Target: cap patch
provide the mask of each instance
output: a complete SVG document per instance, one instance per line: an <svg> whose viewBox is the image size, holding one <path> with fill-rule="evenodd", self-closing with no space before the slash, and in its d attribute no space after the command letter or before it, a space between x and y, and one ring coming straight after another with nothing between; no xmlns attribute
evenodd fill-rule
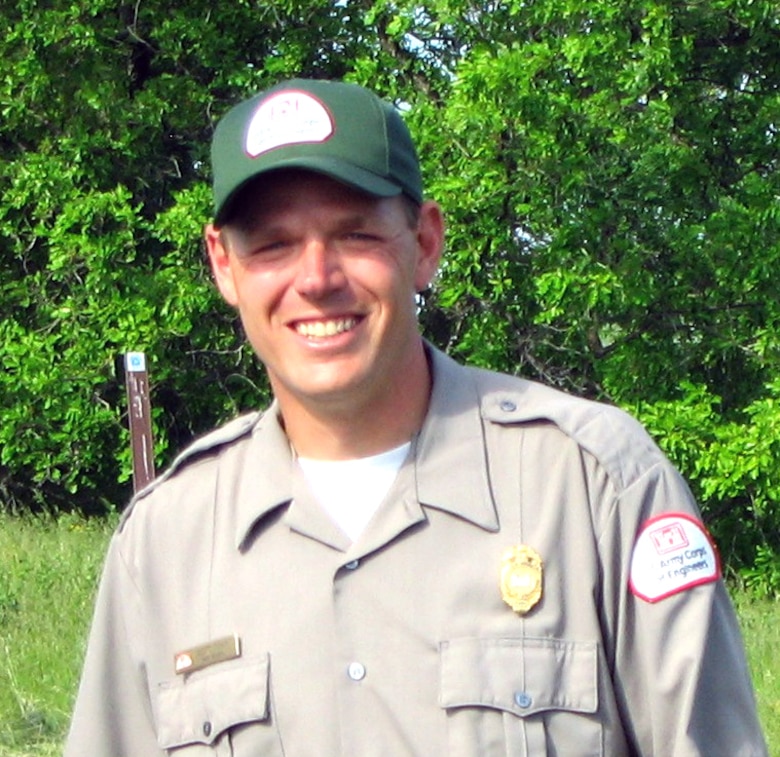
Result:
<svg viewBox="0 0 780 757"><path fill-rule="evenodd" d="M290 144L323 142L333 134L334 128L330 114L324 105L318 99L304 92L292 91L285 91L267 98L258 108L250 120L246 133L245 150L248 155L254 158L267 151Z"/></svg>
<svg viewBox="0 0 780 757"><path fill-rule="evenodd" d="M720 576L720 566L717 551L704 525L687 514L673 513L652 518L645 523L640 531L635 544L631 561L630 588L635 595L651 603L698 585L716 581Z"/></svg>

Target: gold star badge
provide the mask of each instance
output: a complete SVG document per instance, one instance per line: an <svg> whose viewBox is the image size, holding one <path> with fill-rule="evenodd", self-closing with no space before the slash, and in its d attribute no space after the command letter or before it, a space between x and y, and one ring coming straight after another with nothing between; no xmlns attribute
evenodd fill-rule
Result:
<svg viewBox="0 0 780 757"><path fill-rule="evenodd" d="M511 608L520 614L525 614L538 603L542 595L542 560L538 553L531 547L524 545L519 545L509 549L503 554L502 561L500 583L502 598Z"/></svg>

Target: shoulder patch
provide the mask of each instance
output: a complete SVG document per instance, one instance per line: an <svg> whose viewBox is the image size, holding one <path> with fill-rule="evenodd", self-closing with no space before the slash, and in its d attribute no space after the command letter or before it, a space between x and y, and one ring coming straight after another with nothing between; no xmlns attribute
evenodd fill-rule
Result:
<svg viewBox="0 0 780 757"><path fill-rule="evenodd" d="M650 519L644 523L637 537L632 554L629 585L634 595L648 602L654 603L672 595L695 586L716 581L721 575L719 558L715 545L703 524L689 515L681 513L667 513Z"/></svg>

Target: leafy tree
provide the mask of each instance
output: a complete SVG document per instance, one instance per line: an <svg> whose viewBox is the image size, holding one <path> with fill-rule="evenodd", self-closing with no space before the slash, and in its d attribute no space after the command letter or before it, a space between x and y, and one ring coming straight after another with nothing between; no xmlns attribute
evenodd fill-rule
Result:
<svg viewBox="0 0 780 757"><path fill-rule="evenodd" d="M440 276L420 311L426 334L460 358L536 378L577 393L619 403L640 416L691 481L734 567L779 555L777 385L780 251L778 144L780 21L776 3L763 1L561 0L465 2L461 0L240 0L227 4L53 0L44 6L27 0L3 11L0 149L0 253L7 272L1 284L0 492L6 507L43 506L97 510L126 498L129 466L122 388L112 368L117 352L142 348L150 356L159 465L194 434L267 398L265 379L244 344L233 316L217 302L203 264L199 230L209 214L208 145L213 124L232 102L281 78L294 75L351 79L397 101L417 137L430 195L442 201L449 216L448 253Z"/></svg>
<svg viewBox="0 0 780 757"><path fill-rule="evenodd" d="M46 506L98 509L126 499L129 471L122 389L114 374L115 355L130 349L145 350L151 358L157 451L161 463L194 434L264 396L265 382L245 347L231 315L219 306L202 264L200 230L209 213L208 146L215 118L246 91L261 87L287 72L340 78L367 43L360 35L362 25L331 3L234 3L215 13L212 2L140 3L72 2L68 0L43 5L27 1L3 10L3 105L0 229L0 250L7 272L2 288L0 339L3 360L0 489L7 507Z"/></svg>
<svg viewBox="0 0 780 757"><path fill-rule="evenodd" d="M693 484L729 557L748 561L755 544L777 543L778 435L758 435L777 425L778 300L774 286L780 264L778 146L780 21L772 3L545 3L502 5L481 19L488 33L470 39L444 107L435 117L447 139L430 143L434 188L446 199L452 222L451 252L436 299L445 312L453 349L473 361L522 372L560 386L628 406L648 424ZM679 421L705 406L712 412L681 430Z"/></svg>

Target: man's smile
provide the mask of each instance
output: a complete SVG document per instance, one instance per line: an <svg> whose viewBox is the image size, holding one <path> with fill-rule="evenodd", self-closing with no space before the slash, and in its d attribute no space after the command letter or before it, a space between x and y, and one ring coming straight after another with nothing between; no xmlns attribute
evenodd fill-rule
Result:
<svg viewBox="0 0 780 757"><path fill-rule="evenodd" d="M334 336L347 331L355 327L358 323L358 319L354 317L345 317L336 319L312 321L304 321L298 322L294 325L295 331L299 334L308 338L320 338Z"/></svg>

